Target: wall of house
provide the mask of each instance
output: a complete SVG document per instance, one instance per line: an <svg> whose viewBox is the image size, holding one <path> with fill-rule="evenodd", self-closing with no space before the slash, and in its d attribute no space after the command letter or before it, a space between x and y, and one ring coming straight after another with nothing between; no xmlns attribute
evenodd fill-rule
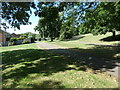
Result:
<svg viewBox="0 0 120 90"><path fill-rule="evenodd" d="M0 43L3 42L7 41L6 40L6 36L5 33L0 33Z"/></svg>

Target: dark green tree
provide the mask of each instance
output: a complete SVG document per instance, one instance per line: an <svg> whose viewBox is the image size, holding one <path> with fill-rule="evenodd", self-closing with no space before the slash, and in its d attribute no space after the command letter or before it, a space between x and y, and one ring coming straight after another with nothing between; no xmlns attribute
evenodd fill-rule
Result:
<svg viewBox="0 0 120 90"><path fill-rule="evenodd" d="M114 39L115 37L115 33L116 31L120 31L120 22L119 24L120 18L120 3L118 2L103 2L99 3L97 7L93 9L88 10L85 15L84 20L83 26L87 28L86 30L85 28L86 32L90 32L94 34L106 34L108 32L112 32L113 34Z"/></svg>
<svg viewBox="0 0 120 90"><path fill-rule="evenodd" d="M29 21L29 17L30 17L32 12L31 9L32 8L36 9L35 8L35 4L32 2L23 2L25 3L21 2L2 2L1 5L1 16L4 21L7 21L3 23L5 23L8 22L11 26L15 28L20 29L20 25L24 25L31 24Z"/></svg>
<svg viewBox="0 0 120 90"><path fill-rule="evenodd" d="M35 12L37 13L37 14L40 18L38 24L35 28L35 30L38 30L44 39L44 37L50 37L51 41L54 41L52 40L59 36L60 24L59 15L59 11L61 11L61 7L58 7L56 3L54 2L52 3L39 3L38 6L39 10Z"/></svg>

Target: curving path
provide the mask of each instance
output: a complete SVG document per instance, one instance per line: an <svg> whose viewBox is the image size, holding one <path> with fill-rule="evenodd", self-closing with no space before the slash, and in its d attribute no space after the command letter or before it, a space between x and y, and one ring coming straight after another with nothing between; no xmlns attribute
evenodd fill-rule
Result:
<svg viewBox="0 0 120 90"><path fill-rule="evenodd" d="M68 48L55 45L45 42L37 42L37 45L44 50L46 50L54 53L57 54L64 56L77 61L79 63L81 63L87 65L89 67L93 68L95 70L100 70L104 72L108 72L107 73L112 75L113 76L117 78L120 78L118 74L119 72L120 74L120 60L113 60L105 58L97 57L96 56L89 53L85 53L78 51L80 50L70 49Z"/></svg>

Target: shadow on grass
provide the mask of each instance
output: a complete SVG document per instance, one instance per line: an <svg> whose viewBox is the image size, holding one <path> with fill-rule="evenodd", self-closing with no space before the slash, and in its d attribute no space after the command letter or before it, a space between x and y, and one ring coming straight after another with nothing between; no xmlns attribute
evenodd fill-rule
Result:
<svg viewBox="0 0 120 90"><path fill-rule="evenodd" d="M43 81L40 85L36 85L36 84L31 85L32 87L37 89L42 88L50 88L48 89L53 88L65 88L65 87L61 85L61 82L49 80L45 80L47 81Z"/></svg>
<svg viewBox="0 0 120 90"><path fill-rule="evenodd" d="M7 51L2 53L2 61L3 77L3 82L5 83L10 79L14 79L14 81L11 86L12 88L13 86L13 88L17 86L19 81L23 78L27 77L30 74L36 73L39 74L46 76L51 75L53 73L59 72L60 71L64 71L68 69L66 65L72 61L65 61L65 59L62 59L62 58L50 53L48 53L45 51L37 49L22 49L24 50L19 50ZM52 87L53 84L55 84L55 82L53 82L50 87ZM58 85L57 87L59 86L59 88L62 87ZM42 86L44 86L43 83ZM34 84L33 88L35 86ZM4 85L3 87L5 88ZM57 85L57 82L56 83Z"/></svg>
<svg viewBox="0 0 120 90"><path fill-rule="evenodd" d="M7 51L2 53L3 74L3 82L6 82L6 80L11 78L14 79L14 84L13 82L12 87L16 87L18 82L23 78L24 78L30 74L35 73L41 74L45 76L52 75L50 74L56 73L61 71L72 70L70 69L86 71L86 68L83 66L86 66L93 69L94 70L101 70L102 68L111 69L117 66L116 63L120 63L120 62L117 57L114 57L114 55L118 54L118 48L108 47L96 46L93 48L87 49L73 48L73 50L69 49L50 49L45 51L37 49L27 49L19 50ZM37 85L33 85L33 87L44 87L51 82L50 87L54 86L54 85L59 88L64 86L60 86L58 82L47 81L42 84L38 86ZM54 53L61 55L65 57L69 57L67 59L59 57L57 55L46 52L47 51L51 51ZM68 65L74 65L78 68L77 69L73 67L68 67Z"/></svg>
<svg viewBox="0 0 120 90"><path fill-rule="evenodd" d="M102 41L109 41L107 42L114 41L120 41L120 35L116 35L116 37L114 39L113 36L109 36L105 38L99 40Z"/></svg>
<svg viewBox="0 0 120 90"><path fill-rule="evenodd" d="M71 58L74 61L70 61L72 62L73 65L73 63L77 66L79 67L79 65L86 65L94 70L102 70L104 68L109 69L116 68L114 67L119 66L115 63L120 63L119 57L116 55L120 52L119 51L120 48L118 47L109 47L99 46L95 46L95 47L88 49L75 48L69 49L59 49L49 50L47 51L52 51L59 54L64 56L67 57Z"/></svg>
<svg viewBox="0 0 120 90"><path fill-rule="evenodd" d="M108 47L106 48L110 47L114 47L119 48L120 46L120 44L118 43L116 43L112 45L108 45L96 44L85 44L88 45L93 45L97 47Z"/></svg>

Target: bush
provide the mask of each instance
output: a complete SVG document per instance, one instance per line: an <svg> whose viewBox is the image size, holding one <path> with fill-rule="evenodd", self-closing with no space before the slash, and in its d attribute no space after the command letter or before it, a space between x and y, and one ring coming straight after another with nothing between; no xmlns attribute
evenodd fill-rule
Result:
<svg viewBox="0 0 120 90"><path fill-rule="evenodd" d="M23 40L20 38L15 38L18 40Z"/></svg>
<svg viewBox="0 0 120 90"><path fill-rule="evenodd" d="M10 38L6 38L6 41L10 41Z"/></svg>
<svg viewBox="0 0 120 90"><path fill-rule="evenodd" d="M71 33L66 33L66 38L64 39L69 39L73 37L73 34Z"/></svg>
<svg viewBox="0 0 120 90"><path fill-rule="evenodd" d="M8 46L12 46L16 43L14 42L10 42L9 41Z"/></svg>
<svg viewBox="0 0 120 90"><path fill-rule="evenodd" d="M59 40L61 40L61 41L65 39L65 32L62 32L60 35Z"/></svg>
<svg viewBox="0 0 120 90"><path fill-rule="evenodd" d="M0 47L2 47L2 44L0 44Z"/></svg>
<svg viewBox="0 0 120 90"><path fill-rule="evenodd" d="M29 40L25 39L24 39L22 43L23 44L28 44L29 42Z"/></svg>
<svg viewBox="0 0 120 90"><path fill-rule="evenodd" d="M20 38L16 38L16 40L23 40L27 38L25 37L18 37Z"/></svg>
<svg viewBox="0 0 120 90"><path fill-rule="evenodd" d="M14 37L10 38L10 42L14 42L17 41L17 38L12 38Z"/></svg>
<svg viewBox="0 0 120 90"><path fill-rule="evenodd" d="M20 37L19 40L23 40L27 38L25 37Z"/></svg>
<svg viewBox="0 0 120 90"><path fill-rule="evenodd" d="M40 34L36 34L35 38L37 41L41 41L41 35Z"/></svg>

